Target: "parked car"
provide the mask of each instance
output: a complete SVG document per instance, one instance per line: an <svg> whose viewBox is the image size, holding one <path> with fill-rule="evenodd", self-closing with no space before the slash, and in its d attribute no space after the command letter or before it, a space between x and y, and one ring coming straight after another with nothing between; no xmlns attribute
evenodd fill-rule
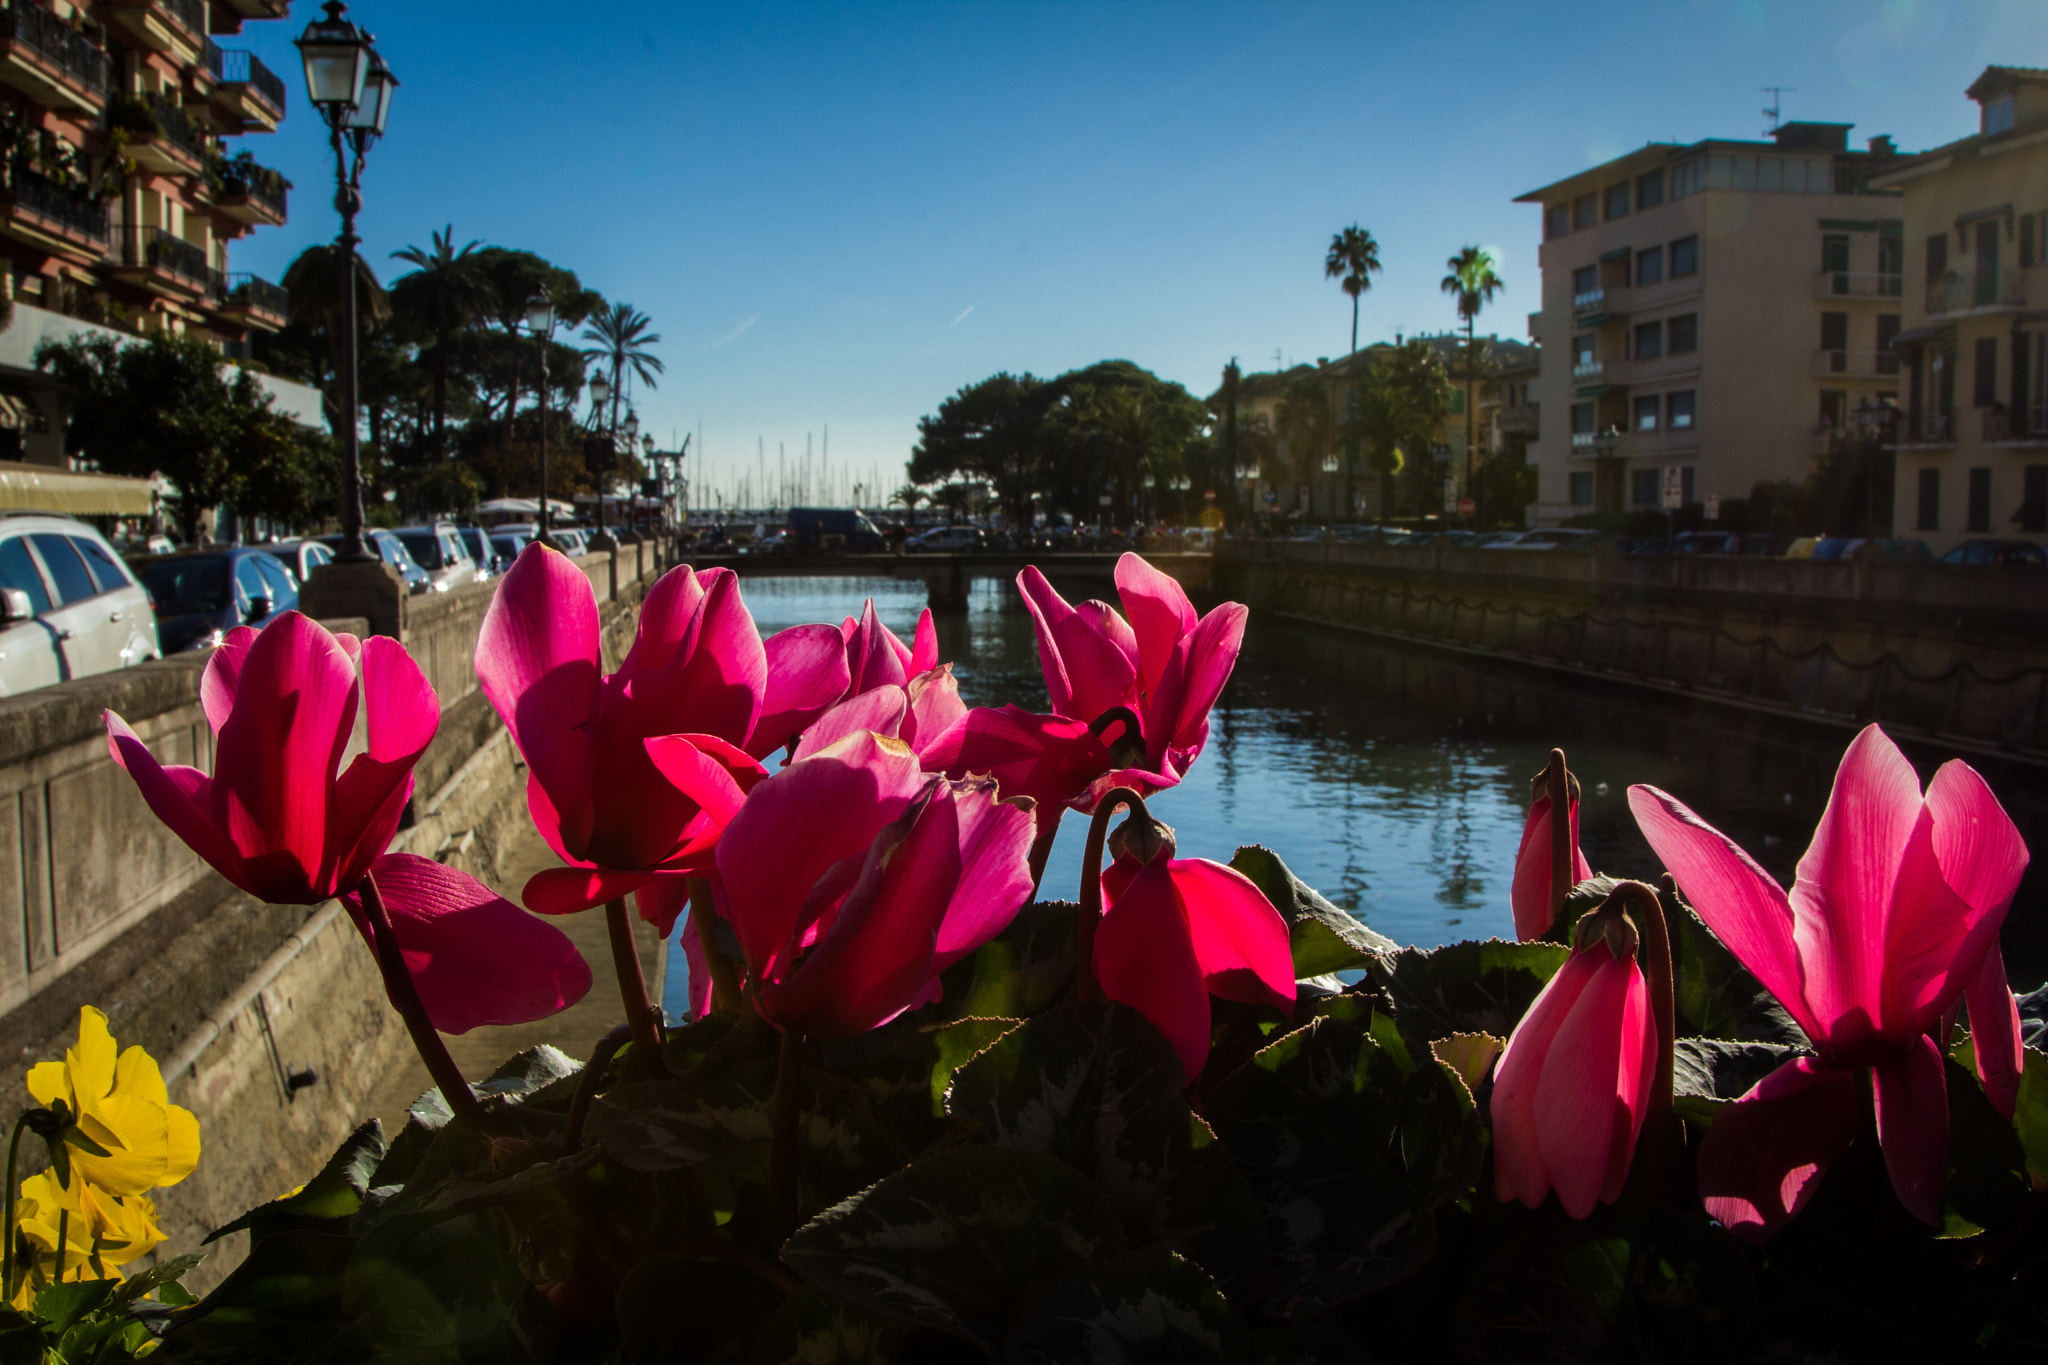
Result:
<svg viewBox="0 0 2048 1365"><path fill-rule="evenodd" d="M1528 550L1565 550L1584 551L1592 548L1601 541L1598 533L1589 529L1577 528L1549 527L1525 531L1509 548Z"/></svg>
<svg viewBox="0 0 2048 1365"><path fill-rule="evenodd" d="M2048 567L2048 550L2038 543L2026 541L1980 539L1967 541L1952 548L1941 557L1941 563L1951 565Z"/></svg>
<svg viewBox="0 0 2048 1365"><path fill-rule="evenodd" d="M926 553L971 553L984 549L987 537L979 528L968 526L935 527L918 539L909 542L910 547Z"/></svg>
<svg viewBox="0 0 2048 1365"><path fill-rule="evenodd" d="M433 525L400 528L394 533L412 558L429 575L431 591L443 592L479 581L477 566L454 527L444 522Z"/></svg>
<svg viewBox="0 0 2048 1365"><path fill-rule="evenodd" d="M363 532L365 543L398 572L410 594L416 595L430 591L431 581L425 570L413 561L403 544L392 531L381 528L365 528ZM338 552L342 539L339 534L318 537L321 543Z"/></svg>
<svg viewBox="0 0 2048 1365"><path fill-rule="evenodd" d="M1472 543L1474 548L1485 549L1502 549L1517 548L1522 540L1530 532L1509 530L1482 534Z"/></svg>
<svg viewBox="0 0 2048 1365"><path fill-rule="evenodd" d="M507 527L492 529L489 535L489 544L495 559L495 570L501 573L506 571L531 541L531 534L525 530Z"/></svg>
<svg viewBox="0 0 2048 1365"><path fill-rule="evenodd" d="M236 626L247 625L261 629L281 613L297 608L298 588L283 562L262 548L230 546L152 558L139 562L138 571L155 609L157 628L165 653L214 647Z"/></svg>
<svg viewBox="0 0 2048 1365"><path fill-rule="evenodd" d="M1862 538L1848 540L1840 557L1845 559L1890 562L1931 564L1936 562L1935 557L1924 541L1912 538Z"/></svg>
<svg viewBox="0 0 2048 1365"><path fill-rule="evenodd" d="M888 544L884 535L860 510L847 508L791 508L786 523L791 548L806 552L818 552L826 537L841 537L840 550L853 553L873 553L885 550Z"/></svg>
<svg viewBox="0 0 2048 1365"><path fill-rule="evenodd" d="M585 553L587 533L580 528L550 528L549 537L562 554L572 557L579 556Z"/></svg>
<svg viewBox="0 0 2048 1365"><path fill-rule="evenodd" d="M57 682L135 665L160 654L159 640L148 594L106 540L87 523L57 514L15 513L0 517L0 695L13 695Z"/></svg>
<svg viewBox="0 0 2048 1365"><path fill-rule="evenodd" d="M283 562L294 577L297 584L302 588L313 570L333 560L333 550L320 540L304 539L265 547Z"/></svg>
<svg viewBox="0 0 2048 1365"><path fill-rule="evenodd" d="M491 534L482 528L474 526L458 526L456 532L476 568L479 579L487 579L509 567L509 560L500 565L491 541Z"/></svg>

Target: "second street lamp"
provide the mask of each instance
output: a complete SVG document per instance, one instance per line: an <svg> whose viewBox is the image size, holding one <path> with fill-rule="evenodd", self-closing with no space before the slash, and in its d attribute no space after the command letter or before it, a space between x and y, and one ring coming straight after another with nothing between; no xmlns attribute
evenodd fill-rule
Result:
<svg viewBox="0 0 2048 1365"><path fill-rule="evenodd" d="M526 325L538 342L540 367L539 400L539 494L536 528L538 540L544 544L552 544L549 534L548 403L548 350L555 321L552 300L545 291L539 291L528 300L526 312Z"/></svg>

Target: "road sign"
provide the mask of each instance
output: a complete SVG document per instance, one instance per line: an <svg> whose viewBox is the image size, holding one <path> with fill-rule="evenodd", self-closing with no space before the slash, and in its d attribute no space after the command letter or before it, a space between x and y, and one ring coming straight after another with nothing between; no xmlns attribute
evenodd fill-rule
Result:
<svg viewBox="0 0 2048 1365"><path fill-rule="evenodd" d="M1460 499L1457 505L1457 511L1459 515L1468 518L1476 515L1477 505L1474 499L1468 497Z"/></svg>
<svg viewBox="0 0 2048 1365"><path fill-rule="evenodd" d="M1446 514L1457 513L1459 505L1455 478L1448 477L1444 480L1443 491L1443 509Z"/></svg>
<svg viewBox="0 0 2048 1365"><path fill-rule="evenodd" d="M1111 495L1105 494L1098 497L1098 502L1099 506L1106 508L1111 506L1113 500Z"/></svg>
<svg viewBox="0 0 2048 1365"><path fill-rule="evenodd" d="M1269 489L1264 491L1263 496L1265 502L1269 505L1277 505L1278 497L1276 490Z"/></svg>
<svg viewBox="0 0 2048 1365"><path fill-rule="evenodd" d="M1680 466L1672 465L1663 467L1661 489L1662 495L1661 504L1664 510L1675 511L1683 506L1683 472Z"/></svg>
<svg viewBox="0 0 2048 1365"><path fill-rule="evenodd" d="M1720 499L1718 495L1707 495L1704 500L1704 519L1711 522L1718 521L1720 512Z"/></svg>

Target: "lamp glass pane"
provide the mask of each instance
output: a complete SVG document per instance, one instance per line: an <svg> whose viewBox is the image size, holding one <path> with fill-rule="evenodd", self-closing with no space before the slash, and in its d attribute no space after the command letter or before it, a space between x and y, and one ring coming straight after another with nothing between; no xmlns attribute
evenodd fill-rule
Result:
<svg viewBox="0 0 2048 1365"><path fill-rule="evenodd" d="M304 43L302 54L310 100L317 105L354 105L360 100L369 68L367 53L360 45L349 42Z"/></svg>
<svg viewBox="0 0 2048 1365"><path fill-rule="evenodd" d="M610 393L610 385L601 375L591 380L588 387L592 398L597 403L602 404L608 400Z"/></svg>
<svg viewBox="0 0 2048 1365"><path fill-rule="evenodd" d="M526 322L529 329L536 333L543 333L551 330L553 323L553 310L551 301L546 295L538 295L528 301L526 315Z"/></svg>
<svg viewBox="0 0 2048 1365"><path fill-rule="evenodd" d="M361 97L349 116L346 126L380 136L384 131L393 90L397 82L379 60L370 71L363 85Z"/></svg>

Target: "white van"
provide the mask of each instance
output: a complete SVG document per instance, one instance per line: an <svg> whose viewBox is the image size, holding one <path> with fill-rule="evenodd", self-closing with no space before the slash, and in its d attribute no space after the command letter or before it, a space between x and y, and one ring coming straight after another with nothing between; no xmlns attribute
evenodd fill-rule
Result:
<svg viewBox="0 0 2048 1365"><path fill-rule="evenodd" d="M160 656L159 643L150 598L106 540L88 524L64 516L40 513L0 513L0 695L13 695L58 682L132 666Z"/></svg>

